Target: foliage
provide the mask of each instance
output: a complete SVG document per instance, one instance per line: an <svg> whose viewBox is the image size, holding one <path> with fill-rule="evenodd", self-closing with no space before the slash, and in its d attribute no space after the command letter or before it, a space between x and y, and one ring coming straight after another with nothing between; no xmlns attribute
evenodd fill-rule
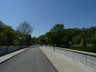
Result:
<svg viewBox="0 0 96 72"><path fill-rule="evenodd" d="M0 45L5 45L9 46L10 45L14 45L13 41L14 37L14 32L15 32L11 27L6 25L2 22L0 22Z"/></svg>
<svg viewBox="0 0 96 72"><path fill-rule="evenodd" d="M39 42L38 38L34 37L32 39L32 44L39 44Z"/></svg>
<svg viewBox="0 0 96 72"><path fill-rule="evenodd" d="M0 22L0 47L11 46L24 45L28 45L32 43L30 43L31 41L31 36L30 34L29 36L29 32L32 32L30 31L27 32L27 29L26 32L27 34L28 32L28 34L24 35L26 34L20 34L22 33L20 32L15 31L12 27L5 24L1 21ZM22 40L19 38L22 37ZM26 25L27 27L27 24ZM20 26L19 25L19 27L20 27ZM31 29L30 28L30 30L31 30Z"/></svg>
<svg viewBox="0 0 96 72"><path fill-rule="evenodd" d="M52 37L47 36L51 39L52 39L52 43L55 44L57 45L55 46L60 46L62 44L62 40L64 33L64 25L62 24L57 24L54 26L53 27L50 31ZM48 34L47 33L47 35L48 35Z"/></svg>
<svg viewBox="0 0 96 72"><path fill-rule="evenodd" d="M87 51L96 52L96 27L94 26L95 27L85 28L80 29L78 28L74 28L64 29L64 25L62 24L57 24L53 26L50 31L45 34L40 36L41 39L41 36L44 40L47 36L48 40L47 38L47 43L51 45L55 45L61 47L70 48L74 49Z"/></svg>
<svg viewBox="0 0 96 72"><path fill-rule="evenodd" d="M64 27L64 25L62 24L57 24L52 27L54 28L51 28L51 31L54 32L58 32L59 30L59 32L62 31L63 31Z"/></svg>
<svg viewBox="0 0 96 72"><path fill-rule="evenodd" d="M83 48L81 44L76 45L72 46L69 48L72 49L83 51L94 52L93 49L92 45L87 45L86 48Z"/></svg>
<svg viewBox="0 0 96 72"><path fill-rule="evenodd" d="M49 32L45 33L45 34L40 36L37 38L35 37L31 38L31 34L33 30L33 29L27 21L26 23L26 21L20 24L17 28L17 30L14 30L12 27L5 24L1 21L0 22L0 47L12 46L23 45L29 45L33 43L34 44L47 44L55 46L70 48L74 49L87 51L96 52L96 27L94 26L95 27L85 28L80 29L76 28L72 28L66 29L64 28L64 24L57 24L52 27Z"/></svg>
<svg viewBox="0 0 96 72"><path fill-rule="evenodd" d="M72 39L74 44L80 44L82 39L81 38L80 36L74 36Z"/></svg>
<svg viewBox="0 0 96 72"><path fill-rule="evenodd" d="M96 53L96 33L93 37L92 35L91 42L93 47L93 51L95 51Z"/></svg>
<svg viewBox="0 0 96 72"><path fill-rule="evenodd" d="M20 24L17 28L17 31L20 36L20 44L23 45L30 45L31 43L31 35L30 34L32 33L33 29L32 27L28 22L24 21L24 22Z"/></svg>

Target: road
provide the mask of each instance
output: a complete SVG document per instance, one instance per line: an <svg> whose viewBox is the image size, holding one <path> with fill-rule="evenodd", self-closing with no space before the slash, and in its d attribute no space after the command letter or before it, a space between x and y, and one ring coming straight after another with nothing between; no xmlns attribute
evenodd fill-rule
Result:
<svg viewBox="0 0 96 72"><path fill-rule="evenodd" d="M14 57L5 62L1 64L0 65L0 72L58 72L47 58L44 54L39 48L40 47L33 47L35 48L31 48Z"/></svg>

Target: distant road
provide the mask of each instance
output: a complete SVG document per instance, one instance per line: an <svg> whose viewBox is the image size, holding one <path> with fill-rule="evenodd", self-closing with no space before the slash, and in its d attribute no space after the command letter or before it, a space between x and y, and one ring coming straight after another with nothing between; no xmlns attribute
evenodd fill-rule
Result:
<svg viewBox="0 0 96 72"><path fill-rule="evenodd" d="M20 54L5 62L1 64L0 65L0 72L58 72L50 62L44 54L38 47L33 47L35 48L31 48Z"/></svg>

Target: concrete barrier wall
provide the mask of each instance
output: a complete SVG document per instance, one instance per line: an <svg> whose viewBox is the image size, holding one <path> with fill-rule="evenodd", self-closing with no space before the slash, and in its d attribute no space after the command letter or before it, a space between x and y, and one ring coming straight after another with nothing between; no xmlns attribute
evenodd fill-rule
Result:
<svg viewBox="0 0 96 72"><path fill-rule="evenodd" d="M54 52L54 51L58 53L71 59L75 61L85 65L91 69L95 72L96 72L96 53L92 53L88 52L80 51L69 49L57 47L47 46L47 48Z"/></svg>
<svg viewBox="0 0 96 72"><path fill-rule="evenodd" d="M16 46L14 47L2 48L0 50L0 56L2 56L9 53L22 49L27 47L29 46Z"/></svg>

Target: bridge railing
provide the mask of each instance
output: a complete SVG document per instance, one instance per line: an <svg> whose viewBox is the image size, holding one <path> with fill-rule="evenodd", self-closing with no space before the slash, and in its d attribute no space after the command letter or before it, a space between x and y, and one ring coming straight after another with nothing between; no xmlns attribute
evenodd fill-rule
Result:
<svg viewBox="0 0 96 72"><path fill-rule="evenodd" d="M47 46L47 49L52 50L50 51L56 52L60 54L73 60L79 63L84 65L92 70L94 71L92 72L96 72L96 53L93 53L81 51L69 49L65 48L55 47L51 46Z"/></svg>
<svg viewBox="0 0 96 72"><path fill-rule="evenodd" d="M5 48L0 48L0 56L2 56L9 53L22 49L27 47L29 46L17 46L13 47L9 47Z"/></svg>

